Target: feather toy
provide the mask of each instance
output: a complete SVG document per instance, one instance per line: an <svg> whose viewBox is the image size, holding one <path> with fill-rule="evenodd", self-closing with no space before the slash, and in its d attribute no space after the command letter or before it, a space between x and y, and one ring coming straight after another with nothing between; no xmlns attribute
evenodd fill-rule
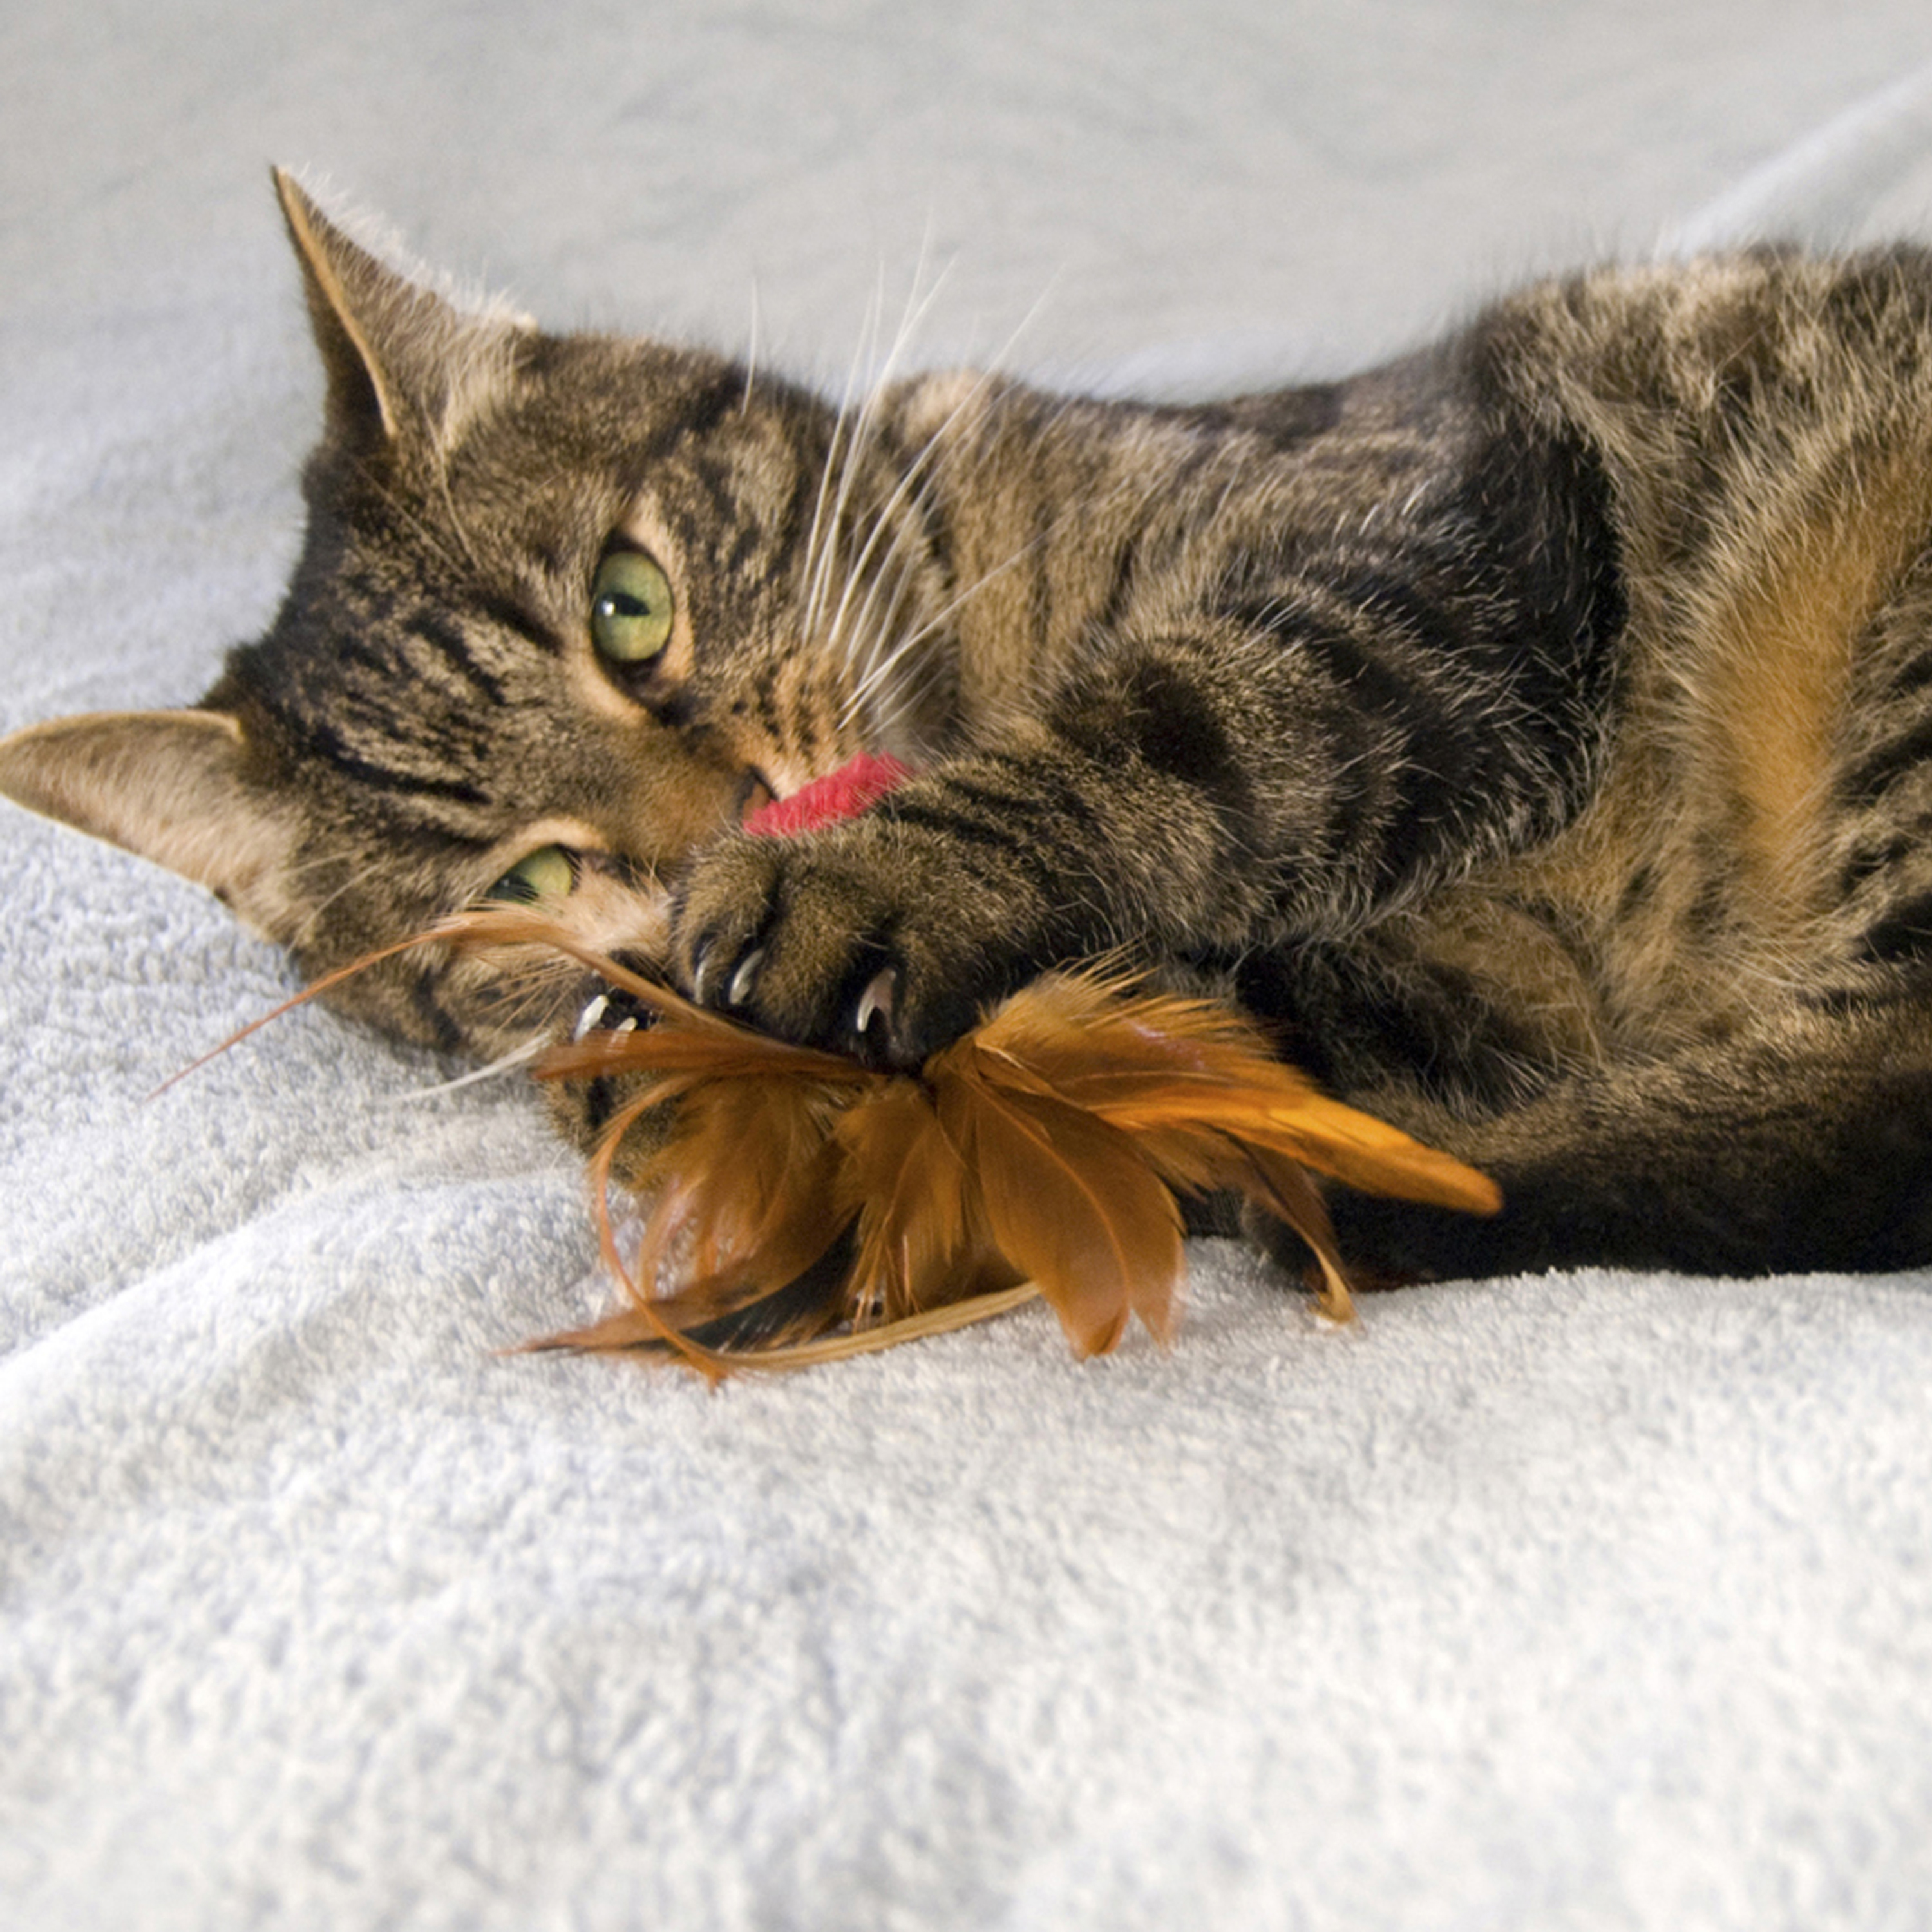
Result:
<svg viewBox="0 0 1932 1932"><path fill-rule="evenodd" d="M1108 1352L1135 1316L1162 1342L1172 1334L1185 1265L1178 1195L1231 1190L1294 1226L1315 1255L1324 1312L1343 1321L1353 1312L1348 1277L1310 1170L1357 1187L1476 1213L1495 1212L1500 1197L1486 1178L1381 1121L1324 1096L1233 1010L1208 1000L1140 992L1094 973L1049 974L1022 989L914 1076L759 1035L620 969L599 968L656 1017L652 1025L555 1049L535 1070L544 1079L643 1075L644 1089L611 1122L596 1166L601 1202L622 1137L652 1108L674 1108L671 1132L634 1178L644 1213L637 1258L623 1262L607 1214L604 1248L629 1304L598 1323L535 1346L670 1352L713 1377L745 1366L787 1368L877 1348L996 1314L1036 1294L1052 1306L1077 1354Z"/></svg>
<svg viewBox="0 0 1932 1932"><path fill-rule="evenodd" d="M574 958L628 996L650 1024L590 1034L545 1053L532 1070L546 1081L637 1076L643 1084L609 1123L591 1166L603 1250L627 1305L592 1325L526 1346L667 1354L715 1379L742 1367L790 1368L868 1351L989 1318L1038 1295L1054 1309L1076 1354L1108 1352L1136 1317L1163 1343L1174 1331L1185 1267L1180 1196L1229 1191L1292 1226L1310 1246L1322 1309L1338 1322L1352 1318L1352 1289L1313 1173L1356 1188L1481 1214L1497 1211L1501 1196L1487 1178L1376 1118L1325 1096L1236 1010L1215 1001L1135 989L1127 977L1096 970L1047 974L1016 993L913 1076L759 1034L587 948L536 910L496 907L468 912L317 982L303 1000L382 958L418 945L541 946ZM893 760L862 758L754 815L748 831L782 836L865 809L906 776ZM609 1208L617 1152L645 1115L668 1108L669 1132L627 1176L642 1215L635 1257L626 1260Z"/></svg>

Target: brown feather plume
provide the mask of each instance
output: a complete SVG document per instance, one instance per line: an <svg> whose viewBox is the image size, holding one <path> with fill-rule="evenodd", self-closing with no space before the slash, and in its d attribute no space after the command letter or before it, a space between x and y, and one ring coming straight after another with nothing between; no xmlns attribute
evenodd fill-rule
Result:
<svg viewBox="0 0 1932 1932"><path fill-rule="evenodd" d="M568 1078L620 1070L648 1077L642 1097L610 1126L597 1168L601 1199L617 1145L643 1111L674 1105L674 1130L637 1180L646 1208L638 1263L624 1269L606 1228L606 1248L632 1306L592 1328L551 1338L550 1345L668 1350L712 1376L747 1365L784 1368L878 1347L994 1314L1035 1293L1052 1305L1078 1354L1110 1350L1135 1316L1163 1342L1172 1334L1185 1269L1179 1195L1233 1190L1295 1228L1317 1258L1325 1312L1340 1320L1353 1312L1349 1285L1311 1168L1354 1186L1481 1214L1501 1204L1492 1184L1457 1161L1322 1094L1234 1011L1210 1001L1135 992L1118 976L1062 972L1036 980L913 1076L875 1072L842 1058L760 1036L653 986L656 1025L558 1050L537 1066L539 1078Z"/></svg>
<svg viewBox="0 0 1932 1932"><path fill-rule="evenodd" d="M1178 1196L1232 1190L1294 1228L1316 1257L1324 1311L1339 1321L1353 1315L1349 1280L1311 1169L1356 1188L1478 1214L1496 1212L1502 1198L1484 1175L1322 1093L1235 1010L1211 1001L1137 991L1118 974L1049 973L1018 992L914 1075L879 1072L847 1058L759 1035L592 951L535 912L506 908L466 913L310 987L303 999L381 958L415 946L544 947L576 959L636 1000L652 1023L552 1048L535 1069L546 1080L642 1075L641 1090L610 1124L591 1168L604 1253L627 1304L597 1323L527 1346L667 1353L715 1379L742 1367L792 1368L871 1350L990 1318L1037 1295L1052 1306L1077 1354L1108 1352L1135 1316L1163 1342L1172 1334L1186 1264ZM614 1162L626 1136L647 1112L672 1108L670 1132L634 1175L642 1217L635 1259L626 1264L609 1210Z"/></svg>

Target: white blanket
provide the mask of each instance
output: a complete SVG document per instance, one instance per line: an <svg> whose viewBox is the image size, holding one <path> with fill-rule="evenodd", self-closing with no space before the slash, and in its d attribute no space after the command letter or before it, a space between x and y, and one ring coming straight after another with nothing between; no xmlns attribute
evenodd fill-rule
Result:
<svg viewBox="0 0 1932 1932"><path fill-rule="evenodd" d="M1338 1332L1230 1245L1202 1244L1179 1342L1077 1365L1043 1311L848 1366L710 1393L670 1372L496 1352L602 1305L581 1181L513 1084L422 1094L454 1071L305 1009L154 1098L158 1083L290 989L286 968L198 893L130 859L2 807L0 1335L0 1924L20 1932L158 1927L1907 1928L1932 1914L1932 1286L1924 1277L1719 1282L1611 1273L1463 1285L1376 1300ZM1338 368L1397 346L1528 269L1786 227L1821 240L1932 227L1932 20L1922 4L1309 4L617 6L554 0L439 10L199 0L140 10L87 1L0 19L0 728L74 709L190 700L271 612L298 530L294 482L319 396L264 164L281 159L395 217L417 251L509 292L550 322L656 323L714 336L841 380L878 298L890 338L916 280L937 287L914 350L1171 387Z"/></svg>

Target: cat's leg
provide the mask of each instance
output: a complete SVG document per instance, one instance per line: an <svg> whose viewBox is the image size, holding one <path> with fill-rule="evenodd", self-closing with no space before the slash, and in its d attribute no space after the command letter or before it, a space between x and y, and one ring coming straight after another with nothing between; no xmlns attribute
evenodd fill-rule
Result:
<svg viewBox="0 0 1932 1932"><path fill-rule="evenodd" d="M1394 1093L1358 1096L1490 1174L1505 1197L1502 1213L1487 1220L1335 1190L1330 1203L1344 1253L1372 1277L1436 1280L1600 1264L1670 1267L1713 1274L1904 1268L1932 1261L1932 982L1922 972L1886 991L1802 1000L1760 1018L1741 1036L1644 1064L1606 1066L1559 1083L1533 1102L1472 1125ZM1258 1228L1286 1259L1298 1253L1293 1237Z"/></svg>
<svg viewBox="0 0 1932 1932"><path fill-rule="evenodd" d="M788 841L730 837L698 856L673 910L674 958L694 996L785 1036L860 1048L893 1064L913 1065L970 1024L984 1005L1045 968L1115 950L1152 959L1233 957L1292 934L1341 933L1479 854L1532 841L1576 808L1600 723L1598 681L1545 657L1533 629L1462 653L1415 634L1427 601L1412 584L1402 599L1379 579L1346 606L1328 586L1284 586L1259 612L1204 614L1185 628L1122 638L1048 698L1039 717L914 779L860 818ZM1459 619L1445 607L1442 627L1453 638Z"/></svg>
<svg viewBox="0 0 1932 1932"><path fill-rule="evenodd" d="M1360 995L1315 1011L1309 1031L1318 1050L1332 1032L1336 1062L1318 1068L1360 1106L1387 1113L1491 1174L1506 1197L1502 1214L1487 1222L1339 1193L1333 1204L1346 1252L1372 1273L1437 1278L1610 1262L1729 1272L1904 1267L1932 1262L1932 550L1907 568L1856 641L1842 709L1830 732L1832 766L1809 791L1814 808L1792 868L1815 911L1780 935L1809 990L1763 982L1736 1032L1695 1048L1544 1082L1537 1098L1513 1108L1482 1106L1485 1060L1460 1060L1442 1000L1422 1009ZM1479 1105L1454 1115L1376 1076L1376 1057L1440 1070ZM1289 1013L1311 1000L1306 974L1294 970L1280 1003ZM1273 1014L1264 981L1255 1003ZM1410 973L1404 991L1432 984Z"/></svg>
<svg viewBox="0 0 1932 1932"><path fill-rule="evenodd" d="M984 1004L1046 968L1120 948L1152 958L1233 957L1293 935L1344 936L1469 864L1546 838L1586 796L1615 700L1614 657L1624 609L1604 474L1588 448L1544 415L1490 393L1471 364L1446 365L1397 461L1382 440L1346 446L1329 460L1370 465L1372 509L1339 535L1317 490L1269 522L1284 472L1258 463L1239 517L1224 492L1202 506L1199 528L1168 539L1166 572L1102 630L1099 610L1075 666L1010 702L970 748L916 778L861 818L788 841L730 837L698 856L673 910L674 962L695 996L786 1037L858 1048L890 1064L912 1065L969 1024Z"/></svg>
<svg viewBox="0 0 1932 1932"><path fill-rule="evenodd" d="M784 1036L854 1048L893 1064L913 1065L970 1025L983 1006L1047 968L1128 946L1145 958L1184 950L1174 938L1198 932L1234 945L1265 912L1265 884L1232 859L1228 829L1198 778L1161 770L1135 746L1136 726L1102 715L1117 707L1096 703L1059 728L1044 722L915 779L862 818L795 839L731 838L701 856L679 896L674 921L680 967L694 996Z"/></svg>
<svg viewBox="0 0 1932 1932"><path fill-rule="evenodd" d="M1045 968L1119 949L1149 958L1233 956L1292 932L1340 932L1476 850L1497 851L1567 813L1588 727L1557 706L1502 705L1488 683L1438 664L1414 686L1364 671L1362 649L1213 618L1190 632L1120 640L1110 656L1056 694L1040 719L914 779L861 818L791 840L729 838L699 856L674 903L674 957L694 996L787 1037L863 1048L896 1064L913 1064L969 1025L982 1006Z"/></svg>

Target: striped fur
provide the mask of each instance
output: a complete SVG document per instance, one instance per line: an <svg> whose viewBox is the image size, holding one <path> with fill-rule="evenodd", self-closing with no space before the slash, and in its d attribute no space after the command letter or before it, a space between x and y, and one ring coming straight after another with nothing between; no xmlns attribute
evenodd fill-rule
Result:
<svg viewBox="0 0 1932 1932"><path fill-rule="evenodd" d="M319 973L473 899L534 848L565 848L576 884L556 909L574 929L782 1034L910 1065L1042 968L1109 952L1240 998L1336 1090L1495 1173L1508 1204L1492 1222L1366 1199L1335 1204L1345 1246L1392 1276L1628 1261L1722 1270L1903 1265L1932 1257L1932 260L1909 250L1826 261L1773 254L1586 276L1507 298L1438 346L1348 381L1190 409L1095 403L957 372L899 381L846 408L706 352L464 316L368 256L283 183L330 385L327 431L308 472L308 541L283 610L192 712L62 722L0 746L0 788L201 878ZM556 1028L584 988L527 960L415 956L350 984L358 1010L404 1035L490 1055ZM867 748L910 760L920 775L862 818L789 842L739 836L738 818ZM614 544L647 552L676 592L669 642L641 669L598 657L588 619L592 578Z"/></svg>

